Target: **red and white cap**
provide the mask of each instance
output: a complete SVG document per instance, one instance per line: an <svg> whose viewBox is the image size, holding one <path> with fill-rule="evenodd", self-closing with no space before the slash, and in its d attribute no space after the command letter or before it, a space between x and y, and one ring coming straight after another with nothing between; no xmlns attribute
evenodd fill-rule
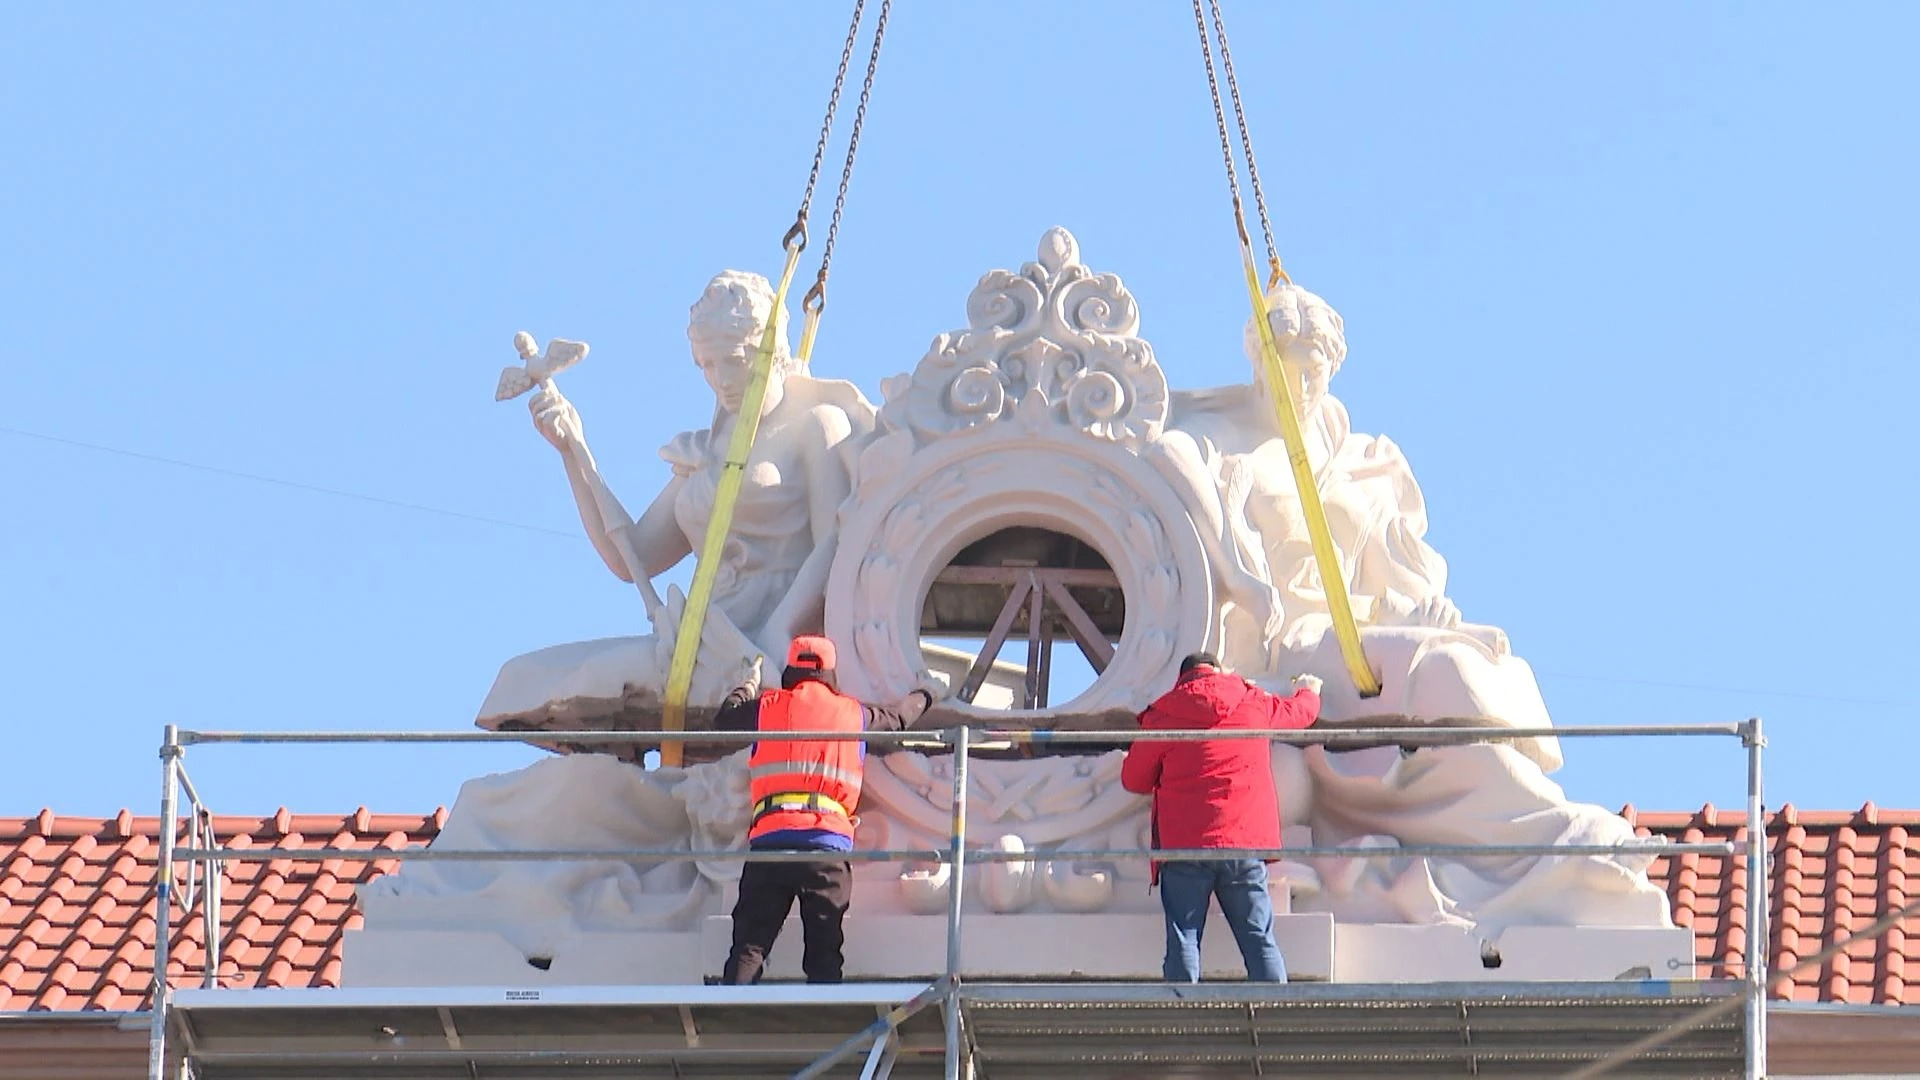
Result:
<svg viewBox="0 0 1920 1080"><path fill-rule="evenodd" d="M787 660L787 667L831 672L836 666L836 648L828 637L817 635L802 635L793 639L790 645Z"/></svg>

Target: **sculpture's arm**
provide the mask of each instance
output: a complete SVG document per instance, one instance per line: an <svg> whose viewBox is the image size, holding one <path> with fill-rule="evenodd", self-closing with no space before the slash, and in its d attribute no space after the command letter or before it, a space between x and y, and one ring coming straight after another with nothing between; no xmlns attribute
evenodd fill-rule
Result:
<svg viewBox="0 0 1920 1080"><path fill-rule="evenodd" d="M626 513L603 480L584 437L584 428L576 408L549 382L529 398L528 406L536 431L560 453L581 520L590 542L612 572L624 580L633 581L627 563L610 533L613 527L629 523Z"/></svg>
<svg viewBox="0 0 1920 1080"><path fill-rule="evenodd" d="M837 547L838 510L851 491L852 481L849 458L842 445L852 434L852 424L842 409L823 405L810 411L808 424L802 425L801 452L805 478L813 546L788 591L756 635L768 656L784 656L788 641L797 634L818 629L823 622L826 582Z"/></svg>
<svg viewBox="0 0 1920 1080"><path fill-rule="evenodd" d="M686 477L675 474L655 498L638 521L625 527L632 542L633 549L643 564L642 571L650 578L669 569L693 553L692 545L675 516L675 503L680 492L687 482Z"/></svg>
<svg viewBox="0 0 1920 1080"><path fill-rule="evenodd" d="M648 579L664 571L691 553L691 546L674 517L673 504L685 480L676 474L636 522L632 520L603 478L583 438L563 449L563 458L580 517L589 539L609 569L623 581L633 582L636 571ZM642 565L631 569L612 535L617 530L625 530Z"/></svg>

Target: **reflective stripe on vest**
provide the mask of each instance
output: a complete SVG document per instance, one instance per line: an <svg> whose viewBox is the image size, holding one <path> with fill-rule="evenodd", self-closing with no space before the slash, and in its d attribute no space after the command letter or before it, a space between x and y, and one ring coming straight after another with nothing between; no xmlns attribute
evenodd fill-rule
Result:
<svg viewBox="0 0 1920 1080"><path fill-rule="evenodd" d="M757 821L765 815L786 810L809 810L819 813L831 813L850 818L850 812L835 800L816 792L783 794L760 800L753 805L753 820Z"/></svg>
<svg viewBox="0 0 1920 1080"><path fill-rule="evenodd" d="M782 796L821 794L845 811L774 808L752 822L750 837L788 830L821 828L851 834L853 826L849 816L857 807L862 785L862 744L856 740L808 740L756 741L749 760L750 798L756 807ZM816 681L805 681L792 690L771 690L761 695L757 724L760 731L860 731L863 727L861 704Z"/></svg>
<svg viewBox="0 0 1920 1080"><path fill-rule="evenodd" d="M860 770L848 770L832 763L821 761L788 761L763 762L750 767L750 780L774 782L780 792L826 791L820 780L828 780L858 788L864 778Z"/></svg>

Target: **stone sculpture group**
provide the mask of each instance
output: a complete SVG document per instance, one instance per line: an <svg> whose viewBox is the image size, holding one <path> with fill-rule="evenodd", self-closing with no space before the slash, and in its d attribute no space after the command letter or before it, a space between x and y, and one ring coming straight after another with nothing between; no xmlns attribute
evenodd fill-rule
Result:
<svg viewBox="0 0 1920 1080"><path fill-rule="evenodd" d="M932 677L920 645L921 608L933 579L963 546L1006 527L1040 528L1076 537L1108 560L1125 598L1125 624L1110 664L1082 693L1039 714L1014 716L948 700L949 719L1043 725L1129 717L1171 684L1180 655L1210 648L1241 674L1280 690L1299 671L1324 677L1326 720L1548 728L1550 721L1532 672L1497 627L1468 622L1447 592L1447 562L1426 542L1426 505L1406 458L1388 437L1358 434L1329 386L1347 357L1342 319L1322 298L1287 282L1270 291L1271 319L1364 645L1385 689L1362 700L1344 669L1259 356L1255 325L1246 328L1249 382L1193 392L1171 389L1121 279L1085 267L1071 234L1050 229L1031 263L985 275L966 302L967 328L939 335L911 373L886 380L877 410L853 384L817 377L787 350L785 319L765 278L731 270L714 277L690 312L692 354L716 396L712 424L674 437L661 451L673 476L635 520L599 475L578 413L550 381L529 397L535 428L559 452L588 535L614 575L644 585L653 633L553 647L507 661L480 711L483 727L619 727L657 707L684 597L645 584L700 546L755 348L770 318L781 324L763 416L703 633L692 703L714 705L756 655L782 656L792 635L823 630L841 644L843 689L887 700ZM1563 763L1556 739L1518 739L1412 750L1273 747L1289 845L1371 849L1440 844L1636 844L1629 824L1604 808L1571 802L1547 775ZM1329 913L1337 924L1453 927L1488 941L1514 926L1671 928L1666 899L1645 874L1653 850L1601 855L1320 857L1278 866L1296 912ZM500 933L531 957L584 932L689 933L723 912L738 861L418 864L361 889L369 930L449 925ZM617 847L725 851L745 844L745 751L712 762L650 770L606 755L569 754L465 785L438 843L469 849ZM1071 852L1146 847L1146 804L1117 785L1118 753L975 763L968 840L1034 856L986 868L965 904L988 915L1154 913L1143 860L1084 861ZM951 793L951 759L903 749L871 762L857 842L867 849L944 847ZM945 909L945 867L862 863L854 918L928 915Z"/></svg>

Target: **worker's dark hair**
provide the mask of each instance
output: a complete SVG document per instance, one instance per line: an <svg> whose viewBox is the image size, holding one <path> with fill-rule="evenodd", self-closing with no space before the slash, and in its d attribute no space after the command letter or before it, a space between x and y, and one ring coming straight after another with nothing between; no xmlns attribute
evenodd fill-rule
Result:
<svg viewBox="0 0 1920 1080"><path fill-rule="evenodd" d="M1220 670L1222 666L1218 658L1213 653L1201 651L1190 654L1182 660L1179 671L1182 676L1187 675L1199 667L1204 666Z"/></svg>
<svg viewBox="0 0 1920 1080"><path fill-rule="evenodd" d="M789 665L784 668L782 675L782 689L792 690L803 681L816 681L824 684L830 689L838 691L836 674L832 669L822 669Z"/></svg>

